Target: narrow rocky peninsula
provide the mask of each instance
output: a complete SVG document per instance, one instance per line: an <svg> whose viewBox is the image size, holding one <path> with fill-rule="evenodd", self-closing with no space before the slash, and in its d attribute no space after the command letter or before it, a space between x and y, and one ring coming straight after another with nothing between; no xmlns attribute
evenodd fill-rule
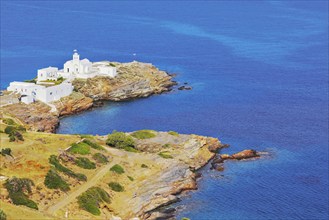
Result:
<svg viewBox="0 0 329 220"><path fill-rule="evenodd" d="M69 96L64 97L57 101L50 103L37 102L29 104L19 103L2 106L0 112L8 114L20 120L29 130L36 131L49 132L54 133L59 125L59 117L78 113L89 109L96 105L100 101L122 101L137 98L147 97L154 94L159 94L165 92L170 91L171 87L176 84L172 76L165 72L160 70L151 64L138 62L123 63L103 61L116 67L118 75L114 78L102 76L97 76L92 78L84 79L77 78L72 82L75 91Z"/></svg>
<svg viewBox="0 0 329 220"><path fill-rule="evenodd" d="M153 94L159 94L168 91L175 83L172 79L172 77L165 72L160 70L151 64L138 62L134 61L135 62L125 63L109 62L109 65L114 65L117 69L118 74L115 78L105 77L100 77L102 76L86 79L75 79L73 83L75 90L96 101L99 100L122 101L132 99L134 98L147 97Z"/></svg>

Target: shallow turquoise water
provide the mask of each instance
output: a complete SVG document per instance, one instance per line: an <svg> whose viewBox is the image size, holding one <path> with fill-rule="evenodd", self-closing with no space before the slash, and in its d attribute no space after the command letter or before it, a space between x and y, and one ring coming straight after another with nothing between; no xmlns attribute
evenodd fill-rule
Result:
<svg viewBox="0 0 329 220"><path fill-rule="evenodd" d="M271 151L271 158L239 163L231 162L225 164L225 171L220 173L204 168L198 191L188 193L181 202L175 205L179 207L178 217L184 216L194 219L328 219L328 21L327 2L315 1L272 2L268 1L238 2L116 2L112 3L98 2L92 4L85 2L10 2L1 2L1 88L6 87L10 81L34 78L37 69L51 65L60 67L71 55L72 49L78 49L82 57L87 57L92 61L108 59L122 62L136 60L150 62L167 71L178 73L177 80L182 83L189 82L194 88L190 91L176 91L143 99L119 103L110 103L98 109L62 119L58 133L79 133L106 134L114 130L131 131L139 129L174 130L183 133L192 133L217 137L232 146L222 152L231 153L247 148Z"/></svg>

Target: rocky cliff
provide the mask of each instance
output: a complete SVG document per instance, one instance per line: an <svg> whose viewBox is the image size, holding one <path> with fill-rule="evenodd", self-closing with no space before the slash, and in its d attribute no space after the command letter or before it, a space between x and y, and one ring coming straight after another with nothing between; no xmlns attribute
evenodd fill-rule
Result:
<svg viewBox="0 0 329 220"><path fill-rule="evenodd" d="M4 106L0 110L4 113L16 118L28 129L33 131L46 132L54 132L59 125L59 119L57 114L51 113L51 107L41 102L37 102L29 104L20 103Z"/></svg>
<svg viewBox="0 0 329 220"><path fill-rule="evenodd" d="M93 105L93 99L87 97L82 94L77 92L73 92L70 96L64 97L58 101L51 103L54 104L58 112L58 116L63 116L75 114L86 110L91 108Z"/></svg>
<svg viewBox="0 0 329 220"><path fill-rule="evenodd" d="M180 135L175 137L171 137L167 134L161 132L156 135L161 137L168 142L164 149L162 146L162 153L165 149L168 155L172 156L172 159L165 159L155 158L156 162L163 165L163 169L155 176L146 183L146 186L140 186L144 194L140 195L146 200L137 214L142 219L146 219L150 220L162 218L165 219L168 217L168 213L164 213L158 210L158 208L175 202L179 200L178 196L181 192L189 190L196 190L197 188L196 178L197 178L195 171L206 165L215 155L216 153L209 150L210 148L219 150L222 146L221 143L215 138L193 135ZM146 145L152 146L151 142L146 142ZM155 142L159 143L158 138L154 138Z"/></svg>
<svg viewBox="0 0 329 220"><path fill-rule="evenodd" d="M65 97L60 100L53 103L49 105L41 102L37 102L29 104L19 103L5 106L0 109L3 113L10 115L13 117L18 119L28 130L42 132L47 132L54 133L58 127L60 122L58 117L62 116L75 114L79 112L87 110L93 106L93 100L90 98L84 96L83 94L74 92L69 96ZM51 109L52 105L56 107L57 111L51 113Z"/></svg>

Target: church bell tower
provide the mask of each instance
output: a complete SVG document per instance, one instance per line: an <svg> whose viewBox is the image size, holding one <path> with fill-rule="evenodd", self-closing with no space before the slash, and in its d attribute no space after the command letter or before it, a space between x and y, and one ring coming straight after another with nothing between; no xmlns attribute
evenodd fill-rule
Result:
<svg viewBox="0 0 329 220"><path fill-rule="evenodd" d="M73 57L74 72L78 73L79 71L80 57L76 49L72 52L74 52Z"/></svg>

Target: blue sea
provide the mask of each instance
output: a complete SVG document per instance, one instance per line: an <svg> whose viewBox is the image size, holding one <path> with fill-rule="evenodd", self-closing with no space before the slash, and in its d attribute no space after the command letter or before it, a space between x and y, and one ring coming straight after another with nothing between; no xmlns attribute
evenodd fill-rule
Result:
<svg viewBox="0 0 329 220"><path fill-rule="evenodd" d="M203 176L198 182L199 190L186 193L180 202L174 205L179 210L177 214L178 219L185 217L195 220L204 219L328 219L328 24L328 1L322 1L112 1L79 1L1 1L1 88L6 88L11 81L35 78L38 68L53 66L61 67L65 61L71 58L73 49L78 49L80 56L95 61L105 60L128 62L135 60L152 63L161 69L177 74L176 80L180 83L188 82L194 89L190 91L177 91L148 98L118 103L109 103L97 109L61 119L59 133L107 134L113 130L130 131L141 129L170 130L216 137L232 146L221 152L231 153L250 148L271 153L266 158L243 162L226 162L224 172L211 171L207 166L201 172Z"/></svg>

